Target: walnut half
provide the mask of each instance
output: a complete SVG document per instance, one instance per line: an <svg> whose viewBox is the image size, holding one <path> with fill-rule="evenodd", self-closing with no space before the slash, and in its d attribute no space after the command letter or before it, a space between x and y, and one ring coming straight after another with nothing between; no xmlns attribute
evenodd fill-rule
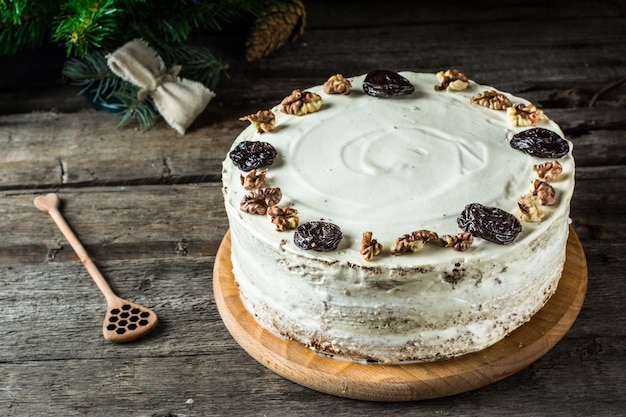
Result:
<svg viewBox="0 0 626 417"><path fill-rule="evenodd" d="M439 238L437 233L423 229L415 231L410 234L406 234L396 239L395 239L393 247L391 249L391 253L394 255L399 255L409 251L416 252L422 249L427 242L432 241L437 241Z"/></svg>
<svg viewBox="0 0 626 417"><path fill-rule="evenodd" d="M496 92L495 90L487 90L474 96L469 99L471 103L483 106L493 110L505 110L512 105L511 101L504 94Z"/></svg>
<svg viewBox="0 0 626 417"><path fill-rule="evenodd" d="M264 215L267 213L267 208L278 204L282 197L282 193L280 188L263 188L259 189L253 190L244 196L240 204L240 209L246 213Z"/></svg>
<svg viewBox="0 0 626 417"><path fill-rule="evenodd" d="M517 104L517 105L507 108L506 113L510 124L514 127L536 125L540 121L545 119L543 111L532 104L525 105L523 104Z"/></svg>
<svg viewBox="0 0 626 417"><path fill-rule="evenodd" d="M520 196L518 203L518 207L521 215L521 219L526 222L540 222L544 219L545 213L540 202L539 198L531 193Z"/></svg>
<svg viewBox="0 0 626 417"><path fill-rule="evenodd" d="M547 182L537 179L532 181L531 193L539 198L541 205L548 206L552 206L556 204L556 192L552 186Z"/></svg>
<svg viewBox="0 0 626 417"><path fill-rule="evenodd" d="M267 170L264 170L258 173L256 169L252 169L246 176L240 175L240 180L242 185L245 190L252 190L262 188L265 184L266 180Z"/></svg>
<svg viewBox="0 0 626 417"><path fill-rule="evenodd" d="M554 160L555 161L550 161L540 164L533 166L533 169L539 178L546 182L552 182L557 179L562 172L562 165L558 161Z"/></svg>
<svg viewBox="0 0 626 417"><path fill-rule="evenodd" d="M360 249L360 254L363 255L364 260L369 261L375 256L379 255L382 250L382 245L377 240L372 238L372 232L370 231L363 232Z"/></svg>
<svg viewBox="0 0 626 417"><path fill-rule="evenodd" d="M462 72L456 69L447 69L449 70L437 72L436 76L440 84L435 86L435 91L459 91L464 90L469 87L469 81L466 75Z"/></svg>
<svg viewBox="0 0 626 417"><path fill-rule="evenodd" d="M281 103L281 111L287 114L291 114L299 116L314 112L320 109L322 105L322 99L318 94L306 91L296 89L288 96L283 99Z"/></svg>
<svg viewBox="0 0 626 417"><path fill-rule="evenodd" d="M282 231L291 230L297 228L299 220L297 214L297 210L292 208L286 208L282 209L276 205L267 208L267 214L271 217L271 221L276 227L276 231Z"/></svg>
<svg viewBox="0 0 626 417"><path fill-rule="evenodd" d="M349 79L344 78L342 74L335 74L330 77L324 84L324 92L327 94L338 94L349 95L351 90L351 83Z"/></svg>
<svg viewBox="0 0 626 417"><path fill-rule="evenodd" d="M257 130L260 134L269 132L275 129L275 117L274 113L270 110L260 110L256 113L252 114L239 118L239 120L243 121L248 120Z"/></svg>
<svg viewBox="0 0 626 417"><path fill-rule="evenodd" d="M468 232L461 232L455 236L447 235L443 235L439 240L440 244L445 247L450 247L457 251L464 251L468 249L472 244L474 240L472 233Z"/></svg>

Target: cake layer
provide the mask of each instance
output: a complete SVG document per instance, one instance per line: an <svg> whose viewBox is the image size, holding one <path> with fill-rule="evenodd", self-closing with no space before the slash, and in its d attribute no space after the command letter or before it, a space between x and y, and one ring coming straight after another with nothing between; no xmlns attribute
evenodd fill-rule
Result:
<svg viewBox="0 0 626 417"><path fill-rule="evenodd" d="M393 256L389 251L395 239L420 228L454 236L460 230L456 220L467 204L478 203L516 214L519 196L527 193L534 174L532 166L546 161L510 147L511 136L529 127L510 127L505 113L470 103L470 97L492 88L471 83L467 90L451 92L433 90L438 81L434 74L400 73L416 87L412 94L388 98L371 97L362 91L363 76L353 77L351 95L326 95L320 86L307 90L323 97L321 110L300 117L283 113L276 106L276 130L261 135L251 126L244 130L233 146L243 141L265 141L277 149L277 156L267 173L267 187L279 187L283 193L279 206L296 208L301 223L321 220L339 225L344 236L335 252L304 251L293 244L293 231L277 232L267 216L242 213L239 203L248 192L241 187L240 170L227 158L223 170L224 194L231 230L233 271L245 305L261 324L275 333L300 341L318 351L351 359L391 363L442 359L485 348L526 322L555 291L564 261L569 217L569 204L574 186L574 161L570 152L559 160L564 171L551 185L556 190L557 205L545 207L545 218L540 222L522 222L522 231L510 245L499 245L479 238L463 253L429 243L419 252ZM381 254L366 262L360 252L361 236L367 230L384 246ZM547 119L537 125L563 135L557 124ZM514 104L529 102L506 94Z"/></svg>

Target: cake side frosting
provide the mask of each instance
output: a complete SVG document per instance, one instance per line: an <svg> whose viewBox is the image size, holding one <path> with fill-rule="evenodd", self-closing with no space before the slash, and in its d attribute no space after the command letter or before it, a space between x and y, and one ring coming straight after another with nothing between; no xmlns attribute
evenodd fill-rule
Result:
<svg viewBox="0 0 626 417"><path fill-rule="evenodd" d="M558 204L546 208L543 222L524 222L521 233L511 245L499 245L477 238L465 253L428 245L420 252L393 257L388 251L396 237L424 228L442 234L458 234L457 217L468 203L479 203L516 214L519 195L525 194L534 175L532 166L546 161L511 148L508 143L514 134L528 128L510 128L506 114L469 103L472 96L493 88L470 83L470 89L458 92L436 92L432 87L438 82L434 74L400 73L416 87L412 94L386 99L367 96L361 88L364 76L352 77L353 90L349 96L324 94L321 86L308 89L324 98L321 110L301 117L280 113L276 107L276 130L261 136L252 126L244 130L235 143L262 140L272 144L278 154L267 174L267 185L282 189L281 205L297 208L300 221L329 221L341 227L343 237L336 251L325 253L304 251L293 244L293 232L278 232L266 217L241 212L239 205L247 191L240 186L240 172L229 159L224 161L223 176L225 201L231 229L233 270L245 306L261 324L278 334L293 338L319 351L349 358L389 363L442 359L477 350L492 344L529 319L555 291L563 264L569 217L569 206L574 184L574 163L571 152L559 159L564 171L553 184ZM383 246L383 253L370 261L364 261L358 246L364 231L370 231ZM563 136L557 124L545 119L540 125ZM507 95L513 102L529 104L525 100Z"/></svg>

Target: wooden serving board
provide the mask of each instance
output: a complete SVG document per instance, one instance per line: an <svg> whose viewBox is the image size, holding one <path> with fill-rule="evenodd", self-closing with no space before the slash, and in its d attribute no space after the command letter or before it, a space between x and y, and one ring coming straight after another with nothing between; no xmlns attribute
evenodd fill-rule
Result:
<svg viewBox="0 0 626 417"><path fill-rule="evenodd" d="M444 397L476 389L495 382L513 374L540 358L559 342L574 322L583 304L587 286L587 264L582 246L574 230L570 228L565 266L557 291L543 308L530 321L496 344L481 351L438 362L397 365L369 364L354 363L319 355L298 342L275 336L256 322L240 301L238 287L234 280L230 255L230 233L226 234L218 250L213 277L213 288L218 310L229 332L245 351L263 365L280 375L303 386L326 393L348 398L377 401L406 401Z"/></svg>

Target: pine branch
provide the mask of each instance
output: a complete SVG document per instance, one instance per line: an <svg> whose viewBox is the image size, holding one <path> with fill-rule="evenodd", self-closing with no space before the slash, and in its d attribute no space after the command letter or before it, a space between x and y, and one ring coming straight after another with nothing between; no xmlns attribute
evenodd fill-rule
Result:
<svg viewBox="0 0 626 417"><path fill-rule="evenodd" d="M106 51L96 51L87 55L82 59L74 58L66 61L63 70L63 75L70 80L72 84L83 87L79 94L88 94L96 100L106 100L111 92L118 88L123 81L112 73L106 63Z"/></svg>
<svg viewBox="0 0 626 417"><path fill-rule="evenodd" d="M143 132L153 126L159 118L159 114L150 96L140 100L137 96L139 88L128 82L123 80L112 73L107 64L106 58L107 52L99 50L85 55L83 59L74 58L66 61L63 70L63 75L75 85L83 87L79 93L85 95L97 108L122 114L122 118L117 127L122 127L131 120L137 120Z"/></svg>
<svg viewBox="0 0 626 417"><path fill-rule="evenodd" d="M51 32L50 23L59 10L59 1L5 0L0 0L0 55L7 55L16 53L23 49L32 48L41 45L51 37Z"/></svg>
<svg viewBox="0 0 626 417"><path fill-rule="evenodd" d="M20 25L27 9L28 0L0 0L0 15L2 18L2 23L5 24L10 23L14 25Z"/></svg>
<svg viewBox="0 0 626 417"><path fill-rule="evenodd" d="M116 0L69 0L62 6L61 14L57 19L58 25L54 37L54 41L65 41L68 56L75 52L77 56L84 57L90 47L99 48L105 46L105 41L111 38L117 30L117 18L124 12L115 6Z"/></svg>
<svg viewBox="0 0 626 417"><path fill-rule="evenodd" d="M131 120L136 120L139 124L141 131L145 131L154 126L160 115L152 98L148 95L141 100L137 96L138 89L128 83L122 88L117 90L112 93L112 97L119 101L125 109L122 118L116 127L121 128L127 124Z"/></svg>

